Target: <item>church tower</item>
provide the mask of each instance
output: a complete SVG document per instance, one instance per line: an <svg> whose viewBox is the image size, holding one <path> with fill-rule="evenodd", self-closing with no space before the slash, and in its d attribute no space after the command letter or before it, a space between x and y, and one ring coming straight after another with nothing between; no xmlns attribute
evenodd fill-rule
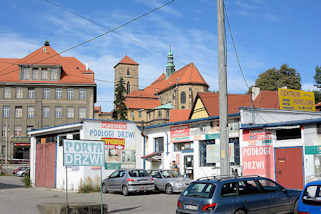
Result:
<svg viewBox="0 0 321 214"><path fill-rule="evenodd" d="M126 89L126 95L133 91L140 89L139 88L139 64L126 55L121 61L114 66L114 89L115 89L117 84L121 78L123 78L125 85L124 85Z"/></svg>
<svg viewBox="0 0 321 214"><path fill-rule="evenodd" d="M168 78L171 74L175 72L175 69L174 60L173 54L170 47L170 50L168 54L168 62L166 66L166 78Z"/></svg>

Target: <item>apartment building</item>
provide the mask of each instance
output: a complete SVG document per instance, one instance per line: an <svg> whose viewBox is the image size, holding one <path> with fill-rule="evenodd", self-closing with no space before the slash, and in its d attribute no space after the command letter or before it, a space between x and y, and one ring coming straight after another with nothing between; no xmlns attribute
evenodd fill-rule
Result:
<svg viewBox="0 0 321 214"><path fill-rule="evenodd" d="M7 59L9 58L0 58L0 128L1 132L0 141L0 159L4 160L7 156L9 161L15 159L29 159L29 154L30 140L27 134L29 130L69 123L77 122L85 118L93 118L94 112L94 104L96 101L96 85L94 79L94 72L74 57L64 57L51 48L49 42L45 42L44 46L35 51L23 58Z"/></svg>

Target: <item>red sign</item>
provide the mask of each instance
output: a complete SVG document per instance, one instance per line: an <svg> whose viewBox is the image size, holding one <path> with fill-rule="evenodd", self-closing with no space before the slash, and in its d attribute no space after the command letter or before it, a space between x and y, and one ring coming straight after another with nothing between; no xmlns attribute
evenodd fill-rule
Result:
<svg viewBox="0 0 321 214"><path fill-rule="evenodd" d="M102 138L102 139L105 143L106 147L109 149L124 150L125 148L125 139L113 138Z"/></svg>
<svg viewBox="0 0 321 214"><path fill-rule="evenodd" d="M127 128L127 123L125 122L115 122L103 121L101 122L102 128L111 129L115 129L126 130Z"/></svg>
<svg viewBox="0 0 321 214"><path fill-rule="evenodd" d="M30 147L30 143L15 143L15 146L25 146Z"/></svg>
<svg viewBox="0 0 321 214"><path fill-rule="evenodd" d="M170 127L170 136L172 141L184 141L189 140L190 134L190 130L189 125L182 125L178 126L174 126Z"/></svg>
<svg viewBox="0 0 321 214"><path fill-rule="evenodd" d="M247 146L242 148L242 169L243 175L258 175L269 178L274 179L274 170L273 151L273 147L272 145L269 145L265 146Z"/></svg>
<svg viewBox="0 0 321 214"><path fill-rule="evenodd" d="M268 131L265 131L261 129L257 130L243 130L243 141L256 141L271 140L272 138L272 132Z"/></svg>

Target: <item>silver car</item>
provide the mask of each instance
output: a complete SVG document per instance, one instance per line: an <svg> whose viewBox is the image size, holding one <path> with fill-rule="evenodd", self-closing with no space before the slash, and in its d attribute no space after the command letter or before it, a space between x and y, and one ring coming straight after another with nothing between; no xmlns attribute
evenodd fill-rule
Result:
<svg viewBox="0 0 321 214"><path fill-rule="evenodd" d="M155 185L155 186L157 190L167 192L165 193L170 194L174 192L181 192L183 191L188 187L191 182L191 180L181 175L178 171L174 170L152 170L148 173L153 177Z"/></svg>
<svg viewBox="0 0 321 214"><path fill-rule="evenodd" d="M155 189L154 183L152 177L148 175L148 173L143 169L120 169L122 170L117 170L112 173L108 178L104 179L103 183L102 184L104 193L111 192L120 192L125 196L132 192L141 192L154 191Z"/></svg>

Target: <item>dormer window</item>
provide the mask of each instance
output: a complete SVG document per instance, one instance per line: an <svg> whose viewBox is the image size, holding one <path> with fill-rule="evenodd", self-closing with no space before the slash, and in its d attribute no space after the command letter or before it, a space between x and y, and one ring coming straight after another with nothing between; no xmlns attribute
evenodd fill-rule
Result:
<svg viewBox="0 0 321 214"><path fill-rule="evenodd" d="M56 81L60 79L61 69L62 68L58 65L51 65L53 66L47 65L43 65L39 66L33 65L21 65L21 79L24 80L33 80Z"/></svg>

